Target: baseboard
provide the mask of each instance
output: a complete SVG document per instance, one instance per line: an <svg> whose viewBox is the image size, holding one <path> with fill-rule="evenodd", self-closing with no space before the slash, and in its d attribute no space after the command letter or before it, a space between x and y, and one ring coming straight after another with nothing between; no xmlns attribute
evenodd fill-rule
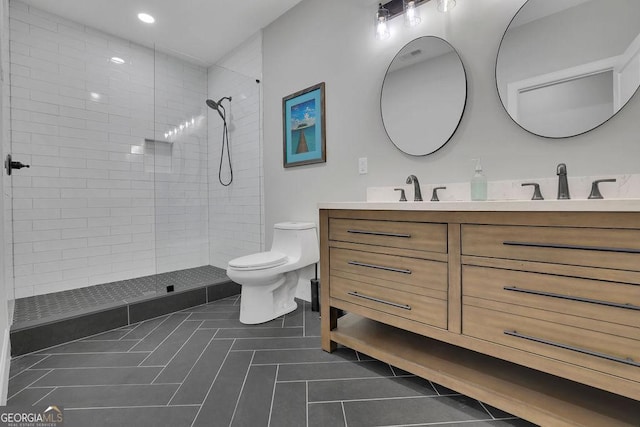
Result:
<svg viewBox="0 0 640 427"><path fill-rule="evenodd" d="M9 376L10 372L10 363L11 359L10 350L10 333L9 328L4 330L2 337L0 358L0 406L6 406L7 400Z"/></svg>

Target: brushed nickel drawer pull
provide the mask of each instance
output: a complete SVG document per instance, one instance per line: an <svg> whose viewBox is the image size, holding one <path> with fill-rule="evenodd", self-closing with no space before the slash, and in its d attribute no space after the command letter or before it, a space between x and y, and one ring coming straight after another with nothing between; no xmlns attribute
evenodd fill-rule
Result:
<svg viewBox="0 0 640 427"><path fill-rule="evenodd" d="M505 330L504 334L540 343L572 351L597 357L608 360L633 366L640 367L640 363L631 358L622 358L577 347L569 345L563 344L548 340L527 335L521 334L514 330Z"/></svg>
<svg viewBox="0 0 640 427"><path fill-rule="evenodd" d="M403 304L400 304L384 300L369 296L361 294L355 291L351 292L347 292L347 294L356 297L380 303L407 310L411 310L411 306Z"/></svg>
<svg viewBox="0 0 640 427"><path fill-rule="evenodd" d="M348 233L357 234L371 235L378 236L394 237L407 238L411 238L411 234L394 233L388 232L380 232L361 230L347 230Z"/></svg>
<svg viewBox="0 0 640 427"><path fill-rule="evenodd" d="M506 286L502 288L507 291L510 291L543 296L575 301L601 305L613 307L640 311L640 307L629 303L617 303L606 301L587 298L570 296L568 295L552 293L528 289L519 288L511 286Z"/></svg>
<svg viewBox="0 0 640 427"><path fill-rule="evenodd" d="M580 250L585 250L607 252L630 253L640 253L640 249L628 248L602 247L597 246L575 245L547 243L519 242L515 241L503 241L503 245L514 246L536 247L545 248L567 249Z"/></svg>
<svg viewBox="0 0 640 427"><path fill-rule="evenodd" d="M412 270L394 268L392 267L381 266L373 264L362 263L357 261L348 261L348 264L351 265L364 267L383 270L388 271L406 274L412 274Z"/></svg>

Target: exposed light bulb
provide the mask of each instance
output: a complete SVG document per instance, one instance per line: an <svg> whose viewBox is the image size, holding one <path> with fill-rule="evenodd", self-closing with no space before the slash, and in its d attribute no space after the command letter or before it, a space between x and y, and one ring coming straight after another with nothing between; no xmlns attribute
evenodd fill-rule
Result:
<svg viewBox="0 0 640 427"><path fill-rule="evenodd" d="M389 38L390 35L388 27L387 22L383 20L382 20L378 22L378 23L376 31L376 37L381 40Z"/></svg>
<svg viewBox="0 0 640 427"><path fill-rule="evenodd" d="M453 0L437 0L437 10L441 12L446 13L448 12L455 7L457 1Z"/></svg>
<svg viewBox="0 0 640 427"><path fill-rule="evenodd" d="M405 26L414 26L420 23L421 19L418 12L416 8L416 4L415 0L404 0L405 22Z"/></svg>
<svg viewBox="0 0 640 427"><path fill-rule="evenodd" d="M382 3L379 3L379 8L376 14L375 31L375 35L377 39L381 40L389 38L390 34L388 26L389 12L387 9L382 6Z"/></svg>

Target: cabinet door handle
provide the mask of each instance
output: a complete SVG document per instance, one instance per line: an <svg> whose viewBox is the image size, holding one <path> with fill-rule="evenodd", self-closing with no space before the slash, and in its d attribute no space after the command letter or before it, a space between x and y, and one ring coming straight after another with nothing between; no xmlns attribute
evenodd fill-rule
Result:
<svg viewBox="0 0 640 427"><path fill-rule="evenodd" d="M506 286L502 288L507 291L511 291L516 292L536 295L575 301L607 306L633 310L640 310L640 307L629 303L618 303L600 300L566 295L521 288L510 286Z"/></svg>
<svg viewBox="0 0 640 427"><path fill-rule="evenodd" d="M411 238L411 234L394 233L388 232L378 232L374 231L358 230L347 230L348 233L357 234L371 235L378 236L394 237L407 238Z"/></svg>
<svg viewBox="0 0 640 427"><path fill-rule="evenodd" d="M585 349L540 338L527 335L521 334L514 330L504 330L504 334L511 336L536 342L584 354L608 360L633 366L640 367L640 363L631 358L623 358L614 356Z"/></svg>
<svg viewBox="0 0 640 427"><path fill-rule="evenodd" d="M347 294L356 297L376 302L388 305L406 310L411 310L411 306L403 304L400 304L380 299L366 295L361 294L355 291L351 291L353 292L347 292Z"/></svg>
<svg viewBox="0 0 640 427"><path fill-rule="evenodd" d="M350 265L359 266L369 268L377 269L394 272L406 274L412 274L412 271L407 269L400 269L392 267L382 266L373 264L363 263L356 261L348 261L349 266Z"/></svg>
<svg viewBox="0 0 640 427"><path fill-rule="evenodd" d="M629 253L640 253L640 249L628 248L602 247L597 246L577 245L546 243L525 242L509 241L503 241L503 245L546 248L581 250L608 252Z"/></svg>

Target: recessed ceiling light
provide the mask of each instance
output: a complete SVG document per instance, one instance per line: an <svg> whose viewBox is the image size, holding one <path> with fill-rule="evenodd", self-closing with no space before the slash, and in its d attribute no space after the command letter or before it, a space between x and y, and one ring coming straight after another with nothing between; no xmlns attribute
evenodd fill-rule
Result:
<svg viewBox="0 0 640 427"><path fill-rule="evenodd" d="M125 60L119 57L115 57L115 56L111 58L110 61L116 64L124 64L125 62Z"/></svg>
<svg viewBox="0 0 640 427"><path fill-rule="evenodd" d="M155 22L155 18L152 16L146 13L140 13L136 16L138 16L138 19L145 23L146 23L150 24Z"/></svg>

